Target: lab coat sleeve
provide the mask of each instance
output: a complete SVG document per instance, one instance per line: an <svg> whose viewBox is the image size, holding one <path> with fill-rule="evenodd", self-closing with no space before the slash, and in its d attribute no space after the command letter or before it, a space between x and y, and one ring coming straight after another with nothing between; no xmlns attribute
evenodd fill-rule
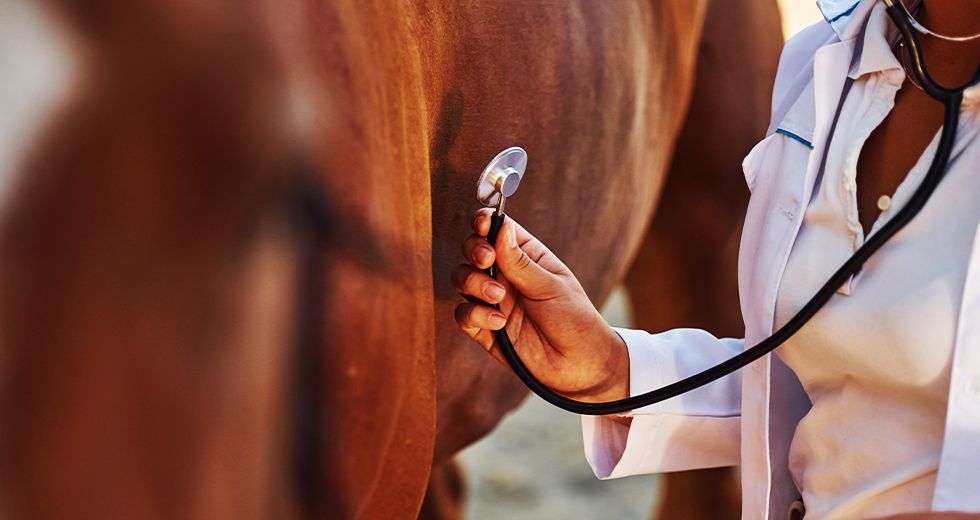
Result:
<svg viewBox="0 0 980 520"><path fill-rule="evenodd" d="M606 417L582 416L583 439L586 457L596 476L601 479L617 478L632 475L734 465L739 463L741 380L739 371L683 395L633 411L631 426L626 425ZM616 332L623 338L628 348L630 363L630 395L638 395L695 374L743 351L743 339L718 339L705 331L696 329L677 329L653 335L644 331L616 328Z"/></svg>

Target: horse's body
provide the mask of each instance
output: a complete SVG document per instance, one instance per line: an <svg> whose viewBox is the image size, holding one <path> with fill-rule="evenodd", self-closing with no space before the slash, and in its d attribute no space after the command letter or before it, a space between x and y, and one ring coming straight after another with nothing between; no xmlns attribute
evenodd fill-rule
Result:
<svg viewBox="0 0 980 520"><path fill-rule="evenodd" d="M412 517L420 506L431 468L488 431L527 394L513 378L459 333L451 319L455 298L447 279L474 208L475 176L498 150L518 143L530 152L529 172L508 209L567 261L597 303L623 277L642 242L682 128L693 89L708 0L497 2L335 0L284 5L276 2L146 3L120 15L112 2L94 2L84 11L67 2L54 2L80 84L37 135L38 145L16 166L0 224L3 368L3 507L20 516L257 517L307 512L338 517ZM327 246L316 257L278 209L298 163L315 173L316 190L326 195ZM763 70L750 86L718 86L767 94L773 53L737 57ZM778 26L771 15L767 26L735 21L746 33L777 34L769 52L778 48ZM296 362L296 336L319 339L322 348ZM755 99L724 117L761 117ZM728 167L721 191L729 196L741 180ZM741 209L729 205L721 218L736 220ZM725 126L720 124L701 143L714 143ZM289 106L308 117L285 118ZM295 373L306 374L305 385L293 385ZM299 466L288 456L299 445Z"/></svg>
<svg viewBox="0 0 980 520"><path fill-rule="evenodd" d="M281 103L286 97L285 73L270 18L260 5L227 1L225 10L194 2L145 2L123 6L115 2L24 2L2 3L0 34L18 36L2 48L1 75L8 86L0 119L23 144L5 153L0 233L0 516L11 518L264 518L288 511L293 503L284 435L290 425L288 378L293 337L298 249L280 196L292 170L294 144ZM25 63L10 60L19 53L31 56Z"/></svg>
<svg viewBox="0 0 980 520"><path fill-rule="evenodd" d="M704 2L490 2L486 3L420 2L399 4L350 1L323 7L313 18L320 31L322 79L329 86L334 140L323 153L329 193L343 192L341 215L361 215L387 246L406 286L416 289L414 302L378 298L376 290L398 280L339 281L326 308L348 307L337 344L361 343L342 355L358 377L325 376L332 385L326 396L361 395L351 406L328 413L331 431L350 441L338 444L358 455L328 459L351 462L334 470L348 486L329 507L344 512L411 507L410 502L395 502L389 491L400 488L406 501L417 497L425 482L403 478L399 484L373 482L399 478L394 468L417 467L421 450L433 447L436 464L487 432L527 394L514 378L459 333L451 317L457 298L449 286L447 273L461 260L458 249L475 206L475 179L486 162L504 147L521 144L530 154L529 171L509 210L555 250L579 276L590 296L601 302L628 267L654 207L690 95ZM429 363L407 364L413 357L427 361L434 355L437 395L405 366L432 370ZM402 382L398 401L376 389ZM365 300L364 309L350 309L351 300ZM408 439L419 442L414 449L401 446ZM387 186L364 189L377 181Z"/></svg>

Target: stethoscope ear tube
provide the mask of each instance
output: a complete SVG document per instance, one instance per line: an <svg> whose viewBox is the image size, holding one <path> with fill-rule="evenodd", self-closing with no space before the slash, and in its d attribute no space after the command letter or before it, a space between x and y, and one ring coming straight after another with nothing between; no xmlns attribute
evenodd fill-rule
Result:
<svg viewBox="0 0 980 520"><path fill-rule="evenodd" d="M914 218L925 205L943 177L953 147L962 96L962 92L954 92L944 98L945 117L936 154L922 182L902 209L863 244L830 278L812 298L786 324L760 343L725 361L701 372L658 389L617 401L597 403L577 401L558 394L540 382L523 363L504 328L493 332L498 348L512 370L532 391L547 402L567 411L583 415L604 415L619 414L654 404L688 392L724 377L772 352L803 327L851 276L859 272L868 258ZM487 239L493 245L506 216L498 210L494 213ZM486 271L496 279L496 265Z"/></svg>
<svg viewBox="0 0 980 520"><path fill-rule="evenodd" d="M929 74L924 63L918 39L914 31L915 20L899 0L885 0L886 11L899 30L911 56L912 72L924 91L931 97L941 102L954 101L959 105L957 99L961 98L964 90L980 81L980 67L975 73L972 79L964 85L957 88L947 88L935 82Z"/></svg>

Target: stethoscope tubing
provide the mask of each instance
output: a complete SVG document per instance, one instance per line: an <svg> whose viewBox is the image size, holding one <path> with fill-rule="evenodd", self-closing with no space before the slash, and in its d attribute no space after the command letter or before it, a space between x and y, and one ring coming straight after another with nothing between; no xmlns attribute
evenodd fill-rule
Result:
<svg viewBox="0 0 980 520"><path fill-rule="evenodd" d="M806 324L833 296L850 277L860 272L865 262L890 239L903 228L922 210L943 177L953 149L964 87L959 89L946 89L936 84L924 68L917 41L901 9L891 4L887 9L909 44L916 75L928 94L944 104L944 120L936 153L924 178L903 208L866 241L827 281L817 292L792 318L769 337L741 353L701 372L649 392L610 402L582 402L561 395L540 382L523 363L505 329L495 330L493 334L500 352L517 377L534 393L549 403L570 412L583 415L606 415L621 414L667 400L711 383L738 370L770 353L783 344ZM487 240L493 246L506 217L499 209L493 214ZM495 265L486 270L489 275L496 278L498 270ZM976 83L980 74L979 70L971 83Z"/></svg>
<svg viewBox="0 0 980 520"><path fill-rule="evenodd" d="M525 365L516 351L505 329L492 331L498 347L510 367L521 381L546 402L570 412L585 415L605 415L620 414L667 400L711 383L744 367L776 349L802 328L851 276L859 272L866 260L919 213L941 180L952 150L959 113L959 100L955 96L946 103L946 117L936 155L925 177L906 205L890 220L866 241L830 278L821 288L786 324L760 343L706 370L655 390L620 400L599 403L578 401L562 396L539 381ZM500 213L494 213L487 239L493 245L506 216ZM496 278L495 266L487 270Z"/></svg>

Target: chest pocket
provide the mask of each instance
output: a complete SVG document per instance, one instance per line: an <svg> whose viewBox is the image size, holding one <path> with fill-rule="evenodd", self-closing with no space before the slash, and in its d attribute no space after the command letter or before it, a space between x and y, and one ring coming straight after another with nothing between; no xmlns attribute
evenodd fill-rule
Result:
<svg viewBox="0 0 980 520"><path fill-rule="evenodd" d="M778 176L784 180L788 177L803 179L813 147L813 130L815 118L815 100L811 65L804 68L811 73L798 75L793 85L788 88L784 98L774 108L767 137L755 145L743 161L743 172L750 191L754 194L756 186L759 182L773 183L777 180L769 178L779 171Z"/></svg>
<svg viewBox="0 0 980 520"><path fill-rule="evenodd" d="M751 195L744 225L739 260L739 283L741 308L747 323L756 323L757 335L768 335L771 322L768 309L774 309L776 283L771 279L782 275L783 252L789 250L799 221L806 174L812 158L807 134L788 130L793 136L783 132L774 132L755 145L743 161L743 170Z"/></svg>
<svg viewBox="0 0 980 520"><path fill-rule="evenodd" d="M787 181L787 177L802 180L808 164L813 146L811 140L812 132L798 129L791 130L779 126L776 131L755 145L743 161L742 166L746 182L750 192L755 192L756 187L759 182L771 183L780 182L772 176L777 176Z"/></svg>

